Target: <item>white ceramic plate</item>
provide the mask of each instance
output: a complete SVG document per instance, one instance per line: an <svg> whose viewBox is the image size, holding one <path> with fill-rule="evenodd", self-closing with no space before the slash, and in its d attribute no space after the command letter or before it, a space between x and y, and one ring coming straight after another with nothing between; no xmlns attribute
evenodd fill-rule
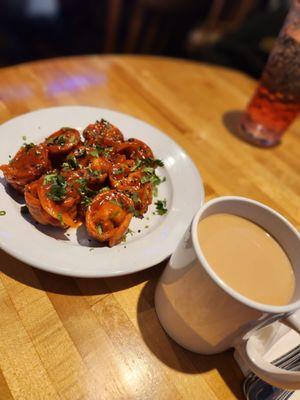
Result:
<svg viewBox="0 0 300 400"><path fill-rule="evenodd" d="M133 218L130 227L134 232L132 236L127 235L127 241L112 248L101 247L87 236L84 225L77 229L70 229L66 232L53 227L47 227L34 223L30 216L21 214L20 209L24 201L22 196L16 196L1 177L0 192L0 209L6 211L5 215L0 217L0 247L7 252L20 260L38 268L60 274L81 277L105 277L122 275L145 269L162 261L174 251L178 242L205 198L202 181L196 168L190 158L174 141L157 129L135 118L118 112L92 107L70 106L44 109L22 115L7 122L0 126L1 147L0 152L0 164L7 163L9 155L14 155L23 142L22 136L26 135L26 141L36 143L63 126L69 126L81 130L91 122L103 118L115 125L123 132L125 138L134 137L146 142L153 150L155 157L164 161L165 166L158 169L158 174L166 177L166 181L158 187L158 199L167 199L168 213L163 216L153 215L156 206L151 206L143 219Z"/></svg>

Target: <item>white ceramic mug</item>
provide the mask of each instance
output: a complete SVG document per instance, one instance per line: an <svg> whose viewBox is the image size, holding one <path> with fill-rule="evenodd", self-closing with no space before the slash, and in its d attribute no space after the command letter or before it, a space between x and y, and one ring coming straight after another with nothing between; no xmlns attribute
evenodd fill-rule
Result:
<svg viewBox="0 0 300 400"><path fill-rule="evenodd" d="M298 232L287 220L274 210L256 201L240 197L220 197L210 201L202 206L194 218L191 225L172 256L160 279L156 289L155 300L156 309L160 322L168 334L177 342L184 347L195 352L205 354L213 354L221 352L231 347L235 347L250 369L262 379L275 386L292 390L300 389L300 373L281 369L264 360L255 334L261 328L279 319L300 333L300 323L293 313L300 308L300 237ZM283 306L268 305L256 302L240 294L221 280L207 262L202 252L197 235L197 227L200 220L215 213L227 213L244 217L263 227L267 231L279 242L288 255L294 270L296 281L296 290L290 303Z"/></svg>

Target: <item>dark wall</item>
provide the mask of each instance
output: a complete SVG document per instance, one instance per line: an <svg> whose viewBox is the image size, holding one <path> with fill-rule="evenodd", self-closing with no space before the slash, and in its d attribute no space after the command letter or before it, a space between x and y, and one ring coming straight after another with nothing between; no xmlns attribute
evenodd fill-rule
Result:
<svg viewBox="0 0 300 400"><path fill-rule="evenodd" d="M256 77L260 74L268 55L269 47L265 45L270 37L276 37L287 11L287 1L258 1L253 9L242 25L233 32L223 35L217 42L194 47L191 52L186 45L188 36L191 30L205 22L212 2L208 0L199 1L191 0L182 1L178 0L141 0L144 6L143 19L136 46L132 47L131 52L157 54L195 59L240 69ZM0 66L10 65L37 59L77 54L104 53L108 28L108 0L56 0L58 7L56 13L37 15L28 12L30 0L0 0L1 9L0 16ZM124 0L114 45L110 51L119 53L124 51L124 44L130 25L135 17L135 8L138 0ZM150 31L156 30L152 38L152 46L142 46ZM227 2L229 7L234 5L234 0ZM160 46L165 37L164 46ZM178 5L174 6L177 1Z"/></svg>

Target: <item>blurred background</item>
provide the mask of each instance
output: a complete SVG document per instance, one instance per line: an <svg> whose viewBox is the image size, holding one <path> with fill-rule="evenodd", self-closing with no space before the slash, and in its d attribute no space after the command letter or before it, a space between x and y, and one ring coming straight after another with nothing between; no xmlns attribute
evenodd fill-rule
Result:
<svg viewBox="0 0 300 400"><path fill-rule="evenodd" d="M226 66L244 71L254 77L258 77L265 63L272 44L278 33L288 9L289 0L0 0L0 67L38 59L83 54L124 53L163 55L202 61Z"/></svg>

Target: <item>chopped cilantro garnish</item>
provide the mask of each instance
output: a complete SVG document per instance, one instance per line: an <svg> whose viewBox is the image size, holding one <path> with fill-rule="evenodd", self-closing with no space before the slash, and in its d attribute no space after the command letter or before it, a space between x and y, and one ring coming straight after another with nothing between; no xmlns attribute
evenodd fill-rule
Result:
<svg viewBox="0 0 300 400"><path fill-rule="evenodd" d="M110 128L111 126L111 124L106 120L102 118L100 122L101 123L106 127L104 128Z"/></svg>
<svg viewBox="0 0 300 400"><path fill-rule="evenodd" d="M166 214L168 210L167 211L166 204L167 204L166 199L162 200L159 200L155 202L156 210L156 214L161 215L162 215Z"/></svg>
<svg viewBox="0 0 300 400"><path fill-rule="evenodd" d="M165 166L164 165L164 162L162 160L158 159L157 159L155 160L154 161L155 165L161 167Z"/></svg>
<svg viewBox="0 0 300 400"><path fill-rule="evenodd" d="M111 147L104 147L97 145L96 144L96 149L98 153L98 156L101 155L107 158L113 150L113 148Z"/></svg>
<svg viewBox="0 0 300 400"><path fill-rule="evenodd" d="M28 140L27 139L27 138L24 134L22 137L23 142L24 141Z"/></svg>
<svg viewBox="0 0 300 400"><path fill-rule="evenodd" d="M113 175L119 175L123 173L124 173L124 168L120 167L122 168L120 168L113 170Z"/></svg>
<svg viewBox="0 0 300 400"><path fill-rule="evenodd" d="M60 135L55 137L49 138L46 140L48 145L54 144L57 145L65 145L66 143L66 139L65 135Z"/></svg>
<svg viewBox="0 0 300 400"><path fill-rule="evenodd" d="M132 172L142 167L148 167L155 168L158 166L162 167L164 164L161 160L157 159L149 158L141 159L137 158L135 164L131 169Z"/></svg>
<svg viewBox="0 0 300 400"><path fill-rule="evenodd" d="M73 154L72 156L68 156L65 163L63 163L63 166L68 169L74 169L78 168L78 164L75 156ZM65 165L66 163L68 166L67 168Z"/></svg>
<svg viewBox="0 0 300 400"><path fill-rule="evenodd" d="M98 153L97 149L92 149L94 150L90 151L90 155L93 157L99 157L99 153Z"/></svg>
<svg viewBox="0 0 300 400"><path fill-rule="evenodd" d="M86 155L86 149L84 147L80 147L80 148L74 151L74 154L76 158L79 158Z"/></svg>
<svg viewBox="0 0 300 400"><path fill-rule="evenodd" d="M90 189L87 185L88 182L86 178L79 178L77 181L79 184L80 185L78 189L79 192L82 197L81 202L82 205L86 207L90 204L92 200L92 196L96 195L98 193L94 190Z"/></svg>
<svg viewBox="0 0 300 400"><path fill-rule="evenodd" d="M131 168L132 173L133 172L135 171L142 166L142 160L138 158L137 157L135 165Z"/></svg>
<svg viewBox="0 0 300 400"><path fill-rule="evenodd" d="M120 202L115 199L111 199L113 200L110 200L110 203L114 204L120 207L121 208L123 208L123 206Z"/></svg>
<svg viewBox="0 0 300 400"><path fill-rule="evenodd" d="M130 206L128 209L129 214L130 213L134 213L135 211L135 210L134 206Z"/></svg>
<svg viewBox="0 0 300 400"><path fill-rule="evenodd" d="M61 166L63 170L67 170L70 169L70 166L68 162L63 162Z"/></svg>
<svg viewBox="0 0 300 400"><path fill-rule="evenodd" d="M131 206L128 208L128 212L133 214L135 218L136 217L139 217L140 215L140 213L136 210L134 206Z"/></svg>
<svg viewBox="0 0 300 400"><path fill-rule="evenodd" d="M159 167L163 167L164 165L163 161L159 159L147 158L146 158L142 160L143 165L146 166L152 167L154 168Z"/></svg>
<svg viewBox="0 0 300 400"><path fill-rule="evenodd" d="M90 197L84 196L83 197L81 201L81 203L84 207L88 207L92 200Z"/></svg>
<svg viewBox="0 0 300 400"><path fill-rule="evenodd" d="M100 237L101 236L103 232L101 225L100 224L97 226L97 230Z"/></svg>
<svg viewBox="0 0 300 400"><path fill-rule="evenodd" d="M69 139L70 143L75 144L76 143L76 139L75 135L71 135Z"/></svg>
<svg viewBox="0 0 300 400"><path fill-rule="evenodd" d="M60 221L61 225L65 225L64 224L62 216L62 212L58 212L57 216L59 221Z"/></svg>
<svg viewBox="0 0 300 400"><path fill-rule="evenodd" d="M54 173L52 174L47 174L44 178L44 184L53 183L54 183L57 176L58 175Z"/></svg>
<svg viewBox="0 0 300 400"><path fill-rule="evenodd" d="M21 208L21 214L23 214L24 215L29 213L29 210L27 206L25 205L24 204Z"/></svg>
<svg viewBox="0 0 300 400"><path fill-rule="evenodd" d="M150 181L153 186L157 186L165 181L167 179L164 177L162 178L155 174L153 174L150 180Z"/></svg>
<svg viewBox="0 0 300 400"><path fill-rule="evenodd" d="M139 194L137 192L133 192L130 196L134 203L135 204L139 203L141 202Z"/></svg>
<svg viewBox="0 0 300 400"><path fill-rule="evenodd" d="M144 170L143 171L147 173L148 174L153 174L154 172L154 168L150 167L146 167L142 169Z"/></svg>
<svg viewBox="0 0 300 400"><path fill-rule="evenodd" d="M48 192L47 193L47 197L52 200L55 201L61 201L65 198L66 194L66 189L67 183L65 179L62 175L56 174L49 174L45 176L44 180L44 184L51 184L51 185Z"/></svg>
<svg viewBox="0 0 300 400"><path fill-rule="evenodd" d="M87 182L88 182L86 178L79 178L77 181L79 184L80 185L78 191L79 189L79 193L83 196L90 194L95 194L95 191L94 191L89 188L88 189Z"/></svg>
<svg viewBox="0 0 300 400"><path fill-rule="evenodd" d="M33 143L27 143L29 144L25 143L24 142L23 147L24 147L26 152L27 152L34 147L35 147L35 144Z"/></svg>
<svg viewBox="0 0 300 400"><path fill-rule="evenodd" d="M158 175L157 176L154 169L150 167L147 167L143 169L144 174L141 178L141 183L145 183L149 182L153 185L151 186L157 186L164 181L162 177L161 179Z"/></svg>
<svg viewBox="0 0 300 400"><path fill-rule="evenodd" d="M81 186L85 186L87 182L87 179L85 178L78 178L77 181Z"/></svg>
<svg viewBox="0 0 300 400"><path fill-rule="evenodd" d="M141 182L142 184L146 183L150 181L151 176L145 175L141 177Z"/></svg>
<svg viewBox="0 0 300 400"><path fill-rule="evenodd" d="M110 187L108 186L106 186L102 188L99 190L99 193L102 193L110 190Z"/></svg>

